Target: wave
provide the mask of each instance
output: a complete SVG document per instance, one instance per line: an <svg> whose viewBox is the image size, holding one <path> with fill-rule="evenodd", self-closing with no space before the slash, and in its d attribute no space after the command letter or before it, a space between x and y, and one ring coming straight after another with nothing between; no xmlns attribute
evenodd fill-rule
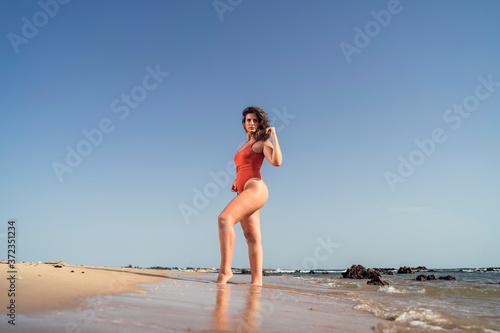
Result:
<svg viewBox="0 0 500 333"><path fill-rule="evenodd" d="M423 332L445 330L445 328L449 322L449 320L439 313L427 308L408 308L403 310L389 305L383 306L377 302L363 300L359 300L361 303L355 306L354 309L370 312L380 318L388 320L388 322L383 322L377 325L375 332Z"/></svg>
<svg viewBox="0 0 500 333"><path fill-rule="evenodd" d="M412 290L411 289L399 288L393 287L395 286L383 286L378 289L379 292L382 292L392 294L404 294L411 293L422 294L426 292L425 288Z"/></svg>
<svg viewBox="0 0 500 333"><path fill-rule="evenodd" d="M402 321L407 322L421 321L419 322L445 323L449 321L440 315L430 309L426 308L416 308L402 313L394 320L400 322Z"/></svg>

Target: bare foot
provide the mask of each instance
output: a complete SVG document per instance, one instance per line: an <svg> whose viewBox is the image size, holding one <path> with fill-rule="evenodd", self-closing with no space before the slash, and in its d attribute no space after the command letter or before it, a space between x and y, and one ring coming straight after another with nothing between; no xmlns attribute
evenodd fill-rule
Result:
<svg viewBox="0 0 500 333"><path fill-rule="evenodd" d="M224 284L228 283L226 282L233 277L233 273L231 271L229 274L221 273L219 273L216 283Z"/></svg>
<svg viewBox="0 0 500 333"><path fill-rule="evenodd" d="M261 287L262 286L262 282L258 283L259 282L251 282L251 285L256 286L260 286Z"/></svg>

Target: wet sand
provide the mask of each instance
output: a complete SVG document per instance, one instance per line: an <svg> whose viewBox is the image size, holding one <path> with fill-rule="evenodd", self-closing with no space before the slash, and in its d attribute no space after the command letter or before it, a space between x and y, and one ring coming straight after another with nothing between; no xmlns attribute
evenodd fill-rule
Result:
<svg viewBox="0 0 500 333"><path fill-rule="evenodd" d="M371 332L376 324L383 321L370 314L352 309L355 303L332 292L316 290L298 280L277 276L265 277L263 288L250 285L250 276L238 274L226 285L215 284L217 274L140 269L76 266L68 265L61 268L40 264L24 264L17 269L21 278L18 285L19 295L16 299L18 309L15 328L7 323L8 317L3 314L0 323L0 331L5 332L180 332L188 331L213 332ZM3 278L0 286L4 291L7 286ZM2 302L7 304L6 294L1 296ZM0 275L6 274L6 269L1 267ZM2 313L6 313L6 307L2 305Z"/></svg>
<svg viewBox="0 0 500 333"><path fill-rule="evenodd" d="M143 269L106 267L71 265L67 265L61 261L48 264L40 263L16 263L16 273L16 311L19 315L42 311L61 310L77 306L80 300L86 297L131 292L142 292L141 288L135 285L141 283L154 282L164 278L170 271ZM10 285L8 269L8 264L0 264L0 290L8 290ZM2 300L11 300L5 291L0 296ZM57 264L62 268L54 268ZM4 306L1 313L5 313Z"/></svg>

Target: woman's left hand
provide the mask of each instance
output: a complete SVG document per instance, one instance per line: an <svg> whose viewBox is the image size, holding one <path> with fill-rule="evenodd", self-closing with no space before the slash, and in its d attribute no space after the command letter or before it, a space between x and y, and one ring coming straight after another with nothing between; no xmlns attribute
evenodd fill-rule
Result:
<svg viewBox="0 0 500 333"><path fill-rule="evenodd" d="M275 127L268 127L266 130L266 134L270 133L270 134L273 138L276 134Z"/></svg>

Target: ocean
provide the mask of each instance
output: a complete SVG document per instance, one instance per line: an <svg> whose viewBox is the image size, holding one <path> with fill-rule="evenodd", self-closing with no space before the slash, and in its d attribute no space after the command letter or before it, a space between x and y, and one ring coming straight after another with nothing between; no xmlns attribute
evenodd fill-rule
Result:
<svg viewBox="0 0 500 333"><path fill-rule="evenodd" d="M458 269L437 269L411 274L382 275L382 279L390 283L385 286L377 286L367 285L367 279L344 279L340 274L346 270L316 270L314 275L304 271L299 274L292 271L282 270L270 270L271 275L280 274L285 275L315 287L331 291L332 297L340 296L347 297L356 303L354 309L371 313L385 320L374 327L375 332L427 332L431 331L452 332L500 332L500 269L456 268ZM416 277L421 274L434 274L437 278L452 275L457 280L447 280L417 281Z"/></svg>

